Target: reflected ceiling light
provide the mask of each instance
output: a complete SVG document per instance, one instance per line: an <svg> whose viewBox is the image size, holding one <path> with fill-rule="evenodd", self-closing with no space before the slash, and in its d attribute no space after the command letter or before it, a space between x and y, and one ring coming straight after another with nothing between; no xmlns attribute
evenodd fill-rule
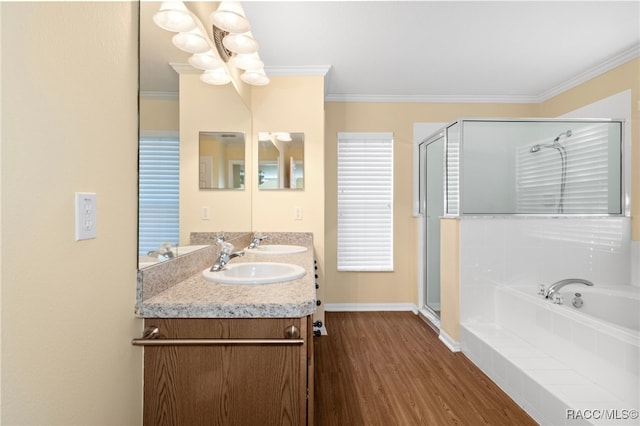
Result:
<svg viewBox="0 0 640 426"><path fill-rule="evenodd" d="M203 70L214 69L218 68L223 66L223 62L210 48L207 52L194 54L188 60L189 64L195 68Z"/></svg>
<svg viewBox="0 0 640 426"><path fill-rule="evenodd" d="M230 51L239 54L247 54L256 53L259 47L258 43L254 40L250 32L237 34L233 33L229 34L224 37L222 42L224 46Z"/></svg>
<svg viewBox="0 0 640 426"><path fill-rule="evenodd" d="M282 132L280 132L275 134L276 139L283 142L291 142L292 140L290 133Z"/></svg>
<svg viewBox="0 0 640 426"><path fill-rule="evenodd" d="M246 18L240 2L222 1L216 11L212 12L210 16L210 19L214 25L221 29L230 33L244 33L250 30L250 23Z"/></svg>
<svg viewBox="0 0 640 426"><path fill-rule="evenodd" d="M249 70L242 73L240 77L242 81L248 84L258 86L263 86L269 84L270 80L266 75L263 69L257 70Z"/></svg>
<svg viewBox="0 0 640 426"><path fill-rule="evenodd" d="M203 36L198 28L196 28L188 32L180 32L172 37L172 41L175 46L182 50L193 54L200 53L204 53L210 50L210 46L207 40Z"/></svg>
<svg viewBox="0 0 640 426"><path fill-rule="evenodd" d="M160 10L154 14L153 19L154 21L159 27L169 31L178 32L185 32L196 28L196 23L189 11L182 1L166 1L161 4Z"/></svg>
<svg viewBox="0 0 640 426"><path fill-rule="evenodd" d="M238 54L232 57L231 60L232 64L238 68L249 71L250 70L258 70L264 68L264 63L260 59L257 53L253 53L251 54Z"/></svg>
<svg viewBox="0 0 640 426"><path fill-rule="evenodd" d="M224 68L220 67L220 68L205 70L203 74L199 77L202 81L208 84L215 85L223 85L228 83L231 81L230 77L224 69Z"/></svg>
<svg viewBox="0 0 640 426"><path fill-rule="evenodd" d="M266 132L260 132L259 131L258 136L259 141L263 142L271 140L270 139L270 134Z"/></svg>

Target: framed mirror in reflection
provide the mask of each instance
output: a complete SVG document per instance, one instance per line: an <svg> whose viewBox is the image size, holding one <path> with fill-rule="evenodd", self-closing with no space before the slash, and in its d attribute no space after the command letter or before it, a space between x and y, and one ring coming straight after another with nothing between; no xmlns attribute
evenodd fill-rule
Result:
<svg viewBox="0 0 640 426"><path fill-rule="evenodd" d="M245 186L245 137L243 132L199 132L199 189L203 190L220 189L227 189L244 190Z"/></svg>
<svg viewBox="0 0 640 426"><path fill-rule="evenodd" d="M304 189L304 133L300 132L258 132L258 189L262 190L283 189Z"/></svg>

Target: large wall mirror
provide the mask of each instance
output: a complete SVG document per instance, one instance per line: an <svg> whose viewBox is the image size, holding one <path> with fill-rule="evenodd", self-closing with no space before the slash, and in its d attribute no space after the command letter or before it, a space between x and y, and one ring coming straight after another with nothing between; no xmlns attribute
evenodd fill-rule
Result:
<svg viewBox="0 0 640 426"><path fill-rule="evenodd" d="M298 132L258 132L258 139L259 146L258 153L258 186L259 190L282 189L304 189L304 133Z"/></svg>
<svg viewBox="0 0 640 426"><path fill-rule="evenodd" d="M190 232L247 231L252 230L251 215L251 192L241 188L257 184L253 173L242 176L251 151L243 148L243 154L238 153L240 142L252 134L250 109L233 85L214 86L203 83L197 74L190 74L188 65L189 55L176 48L171 41L173 34L156 26L151 18L159 9L162 2L140 2L139 44L140 62L140 134L174 141L175 170L172 179L174 201L168 206L162 202L157 202L153 212L139 212L138 240L139 251L138 256L139 268L154 262L146 256L150 252L162 250L165 243L183 247L176 254L188 252ZM212 179L211 189L236 189L221 191L200 189L200 133L229 142L224 159L213 158L214 163L222 161L226 166L211 169L218 180ZM187 2L192 12L205 23L218 2ZM207 217L203 214L205 210L211 214Z"/></svg>
<svg viewBox="0 0 640 426"><path fill-rule="evenodd" d="M245 189L244 179L245 169L245 137L243 133L239 132L199 132L199 189Z"/></svg>

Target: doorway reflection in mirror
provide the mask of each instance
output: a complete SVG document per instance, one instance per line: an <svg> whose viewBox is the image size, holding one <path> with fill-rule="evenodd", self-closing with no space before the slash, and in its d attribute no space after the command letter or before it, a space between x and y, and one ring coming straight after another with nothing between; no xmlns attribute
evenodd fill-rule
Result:
<svg viewBox="0 0 640 426"><path fill-rule="evenodd" d="M304 133L298 132L258 132L258 139L259 144L258 157L259 162L258 179L258 188L262 190L277 189L304 189Z"/></svg>
<svg viewBox="0 0 640 426"><path fill-rule="evenodd" d="M200 132L199 137L199 189L237 189L241 190L245 188L244 182L245 164L245 141L244 134L239 132Z"/></svg>

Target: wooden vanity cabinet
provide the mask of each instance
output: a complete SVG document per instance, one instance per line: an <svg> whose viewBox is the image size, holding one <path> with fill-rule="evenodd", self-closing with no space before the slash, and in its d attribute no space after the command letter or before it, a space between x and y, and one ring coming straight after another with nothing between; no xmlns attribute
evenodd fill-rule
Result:
<svg viewBox="0 0 640 426"><path fill-rule="evenodd" d="M204 425L244 425L313 425L313 340L311 316L303 318L198 319L192 318L168 319L145 318L145 326L159 327L160 339L214 339L213 344L193 344L144 346L144 426L177 425L193 426ZM293 325L298 329L302 343L283 344L220 343L217 339L284 339L286 331Z"/></svg>

